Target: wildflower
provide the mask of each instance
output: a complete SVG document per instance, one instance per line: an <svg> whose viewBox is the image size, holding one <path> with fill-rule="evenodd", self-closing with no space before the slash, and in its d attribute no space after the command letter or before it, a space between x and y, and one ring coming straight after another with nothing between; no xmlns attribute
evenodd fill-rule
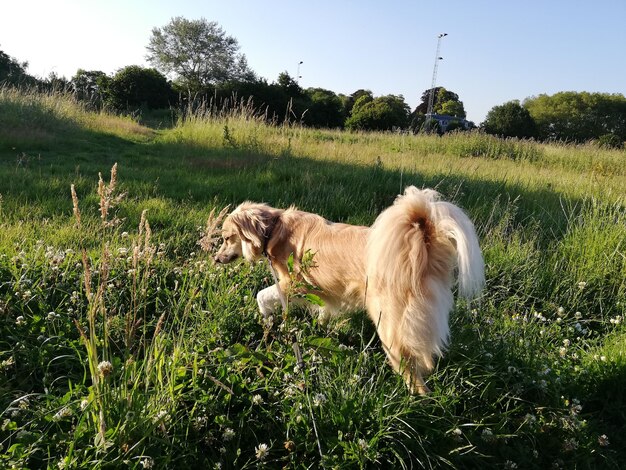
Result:
<svg viewBox="0 0 626 470"><path fill-rule="evenodd" d="M606 362L607 359L606 356L602 355L601 357L600 355L600 361L605 362Z"/></svg>
<svg viewBox="0 0 626 470"><path fill-rule="evenodd" d="M262 399L261 395L257 394L253 396L252 401L253 405L259 405L263 403L263 399Z"/></svg>
<svg viewBox="0 0 626 470"><path fill-rule="evenodd" d="M565 357L567 352L566 348L564 347L560 347L559 350L559 354L561 357Z"/></svg>
<svg viewBox="0 0 626 470"><path fill-rule="evenodd" d="M89 404L89 400L87 399L82 399L80 403L80 407L81 411L84 411L87 407Z"/></svg>
<svg viewBox="0 0 626 470"><path fill-rule="evenodd" d="M12 366L14 365L15 361L13 356L8 357L10 358L4 360L0 362L0 371L3 371L8 369Z"/></svg>
<svg viewBox="0 0 626 470"><path fill-rule="evenodd" d="M121 237L124 238L128 238L129 234L129 233L125 231L121 233Z"/></svg>
<svg viewBox="0 0 626 470"><path fill-rule="evenodd" d="M611 324L618 325L622 322L622 316L616 316L615 318L611 318L610 321Z"/></svg>
<svg viewBox="0 0 626 470"><path fill-rule="evenodd" d="M582 313L579 311L575 312L575 315L574 315L576 319L581 319L582 317Z"/></svg>
<svg viewBox="0 0 626 470"><path fill-rule="evenodd" d="M586 287L587 283L583 281L582 281L578 283L578 287L581 291L582 290Z"/></svg>
<svg viewBox="0 0 626 470"><path fill-rule="evenodd" d="M264 460L267 456L269 453L269 448L267 444L261 443L263 444L259 444L259 446L255 447L255 451L256 457L259 460Z"/></svg>
<svg viewBox="0 0 626 470"><path fill-rule="evenodd" d="M163 410L160 410L153 419L153 423L158 423L164 421L166 421L168 417L168 415L167 411Z"/></svg>
<svg viewBox="0 0 626 470"><path fill-rule="evenodd" d="M563 450L567 452L575 451L578 447L578 442L573 438L568 438L570 439L566 439L563 443Z"/></svg>
<svg viewBox="0 0 626 470"><path fill-rule="evenodd" d="M61 316L57 314L53 311L52 311L47 314L47 319L48 321L52 321L56 318L60 317Z"/></svg>
<svg viewBox="0 0 626 470"><path fill-rule="evenodd" d="M490 442L494 440L494 438L492 430L488 428L485 428L481 434L482 439L487 442Z"/></svg>
<svg viewBox="0 0 626 470"><path fill-rule="evenodd" d="M559 307L557 311L557 313L559 316L563 316L565 313L565 309L563 307Z"/></svg>
<svg viewBox="0 0 626 470"><path fill-rule="evenodd" d="M294 441L289 440L284 442L284 447L287 451L292 452L296 449L296 446Z"/></svg>
<svg viewBox="0 0 626 470"><path fill-rule="evenodd" d="M235 431L231 428L226 428L223 433L223 438L225 441L229 441L232 440L235 435Z"/></svg>
<svg viewBox="0 0 626 470"><path fill-rule="evenodd" d="M504 468L508 470L513 470L518 468L517 464L515 462L508 460L507 460L504 465Z"/></svg>
<svg viewBox="0 0 626 470"><path fill-rule="evenodd" d="M368 447L369 449L369 445L368 443L365 439L361 438L359 439L358 440L358 444L359 448L363 451L367 451Z"/></svg>
<svg viewBox="0 0 626 470"><path fill-rule="evenodd" d="M16 325L20 326L25 324L26 323L24 317L22 316L18 316L16 319Z"/></svg>
<svg viewBox="0 0 626 470"><path fill-rule="evenodd" d="M605 447L609 445L610 444L609 441L608 437L604 434L598 437L598 442L601 447Z"/></svg>
<svg viewBox="0 0 626 470"><path fill-rule="evenodd" d="M327 400L326 396L322 393L317 393L313 398L313 402L314 406L318 407L325 403Z"/></svg>
<svg viewBox="0 0 626 470"><path fill-rule="evenodd" d="M100 376L104 378L108 377L112 372L113 370L113 365L108 361L103 361L98 364L97 368Z"/></svg>
<svg viewBox="0 0 626 470"><path fill-rule="evenodd" d="M59 421L63 419L72 415L72 410L68 407L63 407L53 416L53 420L55 421Z"/></svg>
<svg viewBox="0 0 626 470"><path fill-rule="evenodd" d="M563 343L564 347L569 347L570 345L570 341L569 339L565 339L564 341L563 339Z"/></svg>
<svg viewBox="0 0 626 470"><path fill-rule="evenodd" d="M148 456L146 457L140 461L140 465L145 469L151 469L154 465L154 459L151 457Z"/></svg>

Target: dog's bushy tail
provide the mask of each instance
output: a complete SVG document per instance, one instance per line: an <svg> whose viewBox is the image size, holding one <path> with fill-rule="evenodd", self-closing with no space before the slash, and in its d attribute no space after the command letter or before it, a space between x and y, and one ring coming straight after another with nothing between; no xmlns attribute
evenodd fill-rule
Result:
<svg viewBox="0 0 626 470"><path fill-rule="evenodd" d="M390 207L380 214L373 225L368 239L367 254L368 296L366 300L370 316L379 327L379 334L400 343L403 356L417 359L422 370L433 369L432 355L441 355L449 337L448 316L453 306L453 273L458 270L458 290L460 295L467 298L477 295L484 285L484 264L476 233L472 223L462 210L453 204L439 200L439 194L433 190L419 190L411 185Z"/></svg>

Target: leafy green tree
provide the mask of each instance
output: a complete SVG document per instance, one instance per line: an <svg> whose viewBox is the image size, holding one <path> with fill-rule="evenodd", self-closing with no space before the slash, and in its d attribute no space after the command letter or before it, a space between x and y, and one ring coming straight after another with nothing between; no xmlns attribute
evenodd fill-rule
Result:
<svg viewBox="0 0 626 470"><path fill-rule="evenodd" d="M295 79L290 76L288 72L284 71L279 74L277 81L277 85L283 89L290 97L298 97L303 95L303 90Z"/></svg>
<svg viewBox="0 0 626 470"><path fill-rule="evenodd" d="M26 85L32 85L36 83L36 79L27 74L28 62L19 62L16 58L11 57L1 50L0 51L0 85L4 84L15 85L25 84Z"/></svg>
<svg viewBox="0 0 626 470"><path fill-rule="evenodd" d="M80 100L90 102L96 108L100 108L103 102L109 86L110 78L103 71L87 71L79 68L76 73L72 78L70 84L75 96Z"/></svg>
<svg viewBox="0 0 626 470"><path fill-rule="evenodd" d="M443 87L436 87L434 91L433 112L440 114L450 114L443 111L450 111L454 113L450 115L462 118L466 116L462 101L460 101L458 94L455 93L448 90ZM414 114L427 114L428 110L428 105L430 94L432 89L427 89L422 94L420 103L414 111Z"/></svg>
<svg viewBox="0 0 626 470"><path fill-rule="evenodd" d="M582 142L593 139L598 139L601 135L613 134L622 140L626 140L626 98L621 94L592 93L584 92L560 92L550 96L545 94L526 99L523 104L537 124L539 137L543 139Z"/></svg>
<svg viewBox="0 0 626 470"><path fill-rule="evenodd" d="M522 106L517 99L492 108L488 113L485 120L482 124L483 129L488 133L504 137L532 138L537 136L537 126L527 109Z"/></svg>
<svg viewBox="0 0 626 470"><path fill-rule="evenodd" d="M373 93L369 90L363 89L359 89L350 95L343 97L342 102L343 100L344 114L347 118L351 114L354 106L356 102L359 98L363 96L367 96L371 99L373 99Z"/></svg>
<svg viewBox="0 0 626 470"><path fill-rule="evenodd" d="M444 115L448 115L456 117L463 119L466 117L466 112L465 112L463 103L461 101L449 100L447 101L439 102L437 107L434 110L435 113Z"/></svg>
<svg viewBox="0 0 626 470"><path fill-rule="evenodd" d="M255 77L248 65L245 55L239 53L239 45L235 38L227 35L223 29L215 21L208 21L203 18L199 20L188 20L182 17L174 17L166 26L159 28L154 28L147 48L148 52L148 61L160 71L166 75L172 75L180 86L191 94L204 91L207 87L233 80L238 81L253 81Z"/></svg>
<svg viewBox="0 0 626 470"><path fill-rule="evenodd" d="M364 130L390 130L395 127L402 128L406 128L408 124L409 114L410 109L402 96L390 95L374 98L367 95L363 95L356 101L352 110L352 115L346 120L346 128L353 130L359 129Z"/></svg>
<svg viewBox="0 0 626 470"><path fill-rule="evenodd" d="M121 110L129 110L136 109L140 107L147 107L153 109L167 108L174 97L172 88L166 77L155 69L142 67L134 65L122 68L115 74L108 84L106 92L106 103L116 109Z"/></svg>
<svg viewBox="0 0 626 470"><path fill-rule="evenodd" d="M308 88L305 93L310 102L308 109L304 117L304 123L310 126L317 127L338 128L343 126L344 119L342 102L338 96L332 91L320 88Z"/></svg>

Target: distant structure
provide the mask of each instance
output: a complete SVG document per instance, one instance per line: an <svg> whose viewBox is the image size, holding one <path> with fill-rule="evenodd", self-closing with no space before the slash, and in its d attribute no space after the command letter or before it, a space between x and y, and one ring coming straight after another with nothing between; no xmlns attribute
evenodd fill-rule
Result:
<svg viewBox="0 0 626 470"><path fill-rule="evenodd" d="M425 124L425 128L429 130L430 122L434 117L433 115L434 99L438 66L439 61L444 59L440 55L441 39L448 35L447 33L440 33L438 37L433 73L429 98L426 116Z"/></svg>
<svg viewBox="0 0 626 470"><path fill-rule="evenodd" d="M471 126L470 122L463 118L458 117L449 115L435 114L431 113L426 115L426 124L430 126L430 121L436 121L438 125L438 130L442 133L448 132L448 128L454 126L454 129L459 129L468 130Z"/></svg>

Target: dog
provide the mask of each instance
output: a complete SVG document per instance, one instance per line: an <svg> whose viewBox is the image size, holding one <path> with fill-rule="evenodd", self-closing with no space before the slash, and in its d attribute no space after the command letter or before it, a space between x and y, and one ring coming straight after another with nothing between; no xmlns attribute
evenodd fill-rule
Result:
<svg viewBox="0 0 626 470"><path fill-rule="evenodd" d="M442 355L449 339L448 317L454 305L454 273L458 273L458 294L469 299L479 294L484 285L484 263L475 228L468 216L456 205L441 200L437 191L411 186L379 215L371 227L331 222L318 215L297 210L294 206L284 210L253 202L244 202L225 218L222 228L223 243L214 258L217 263L229 263L241 257L252 263L265 256L269 261L276 283L256 294L260 313L267 317L279 309L294 288L317 295L323 302L323 315L328 317L343 311L366 310L376 330L391 365L396 372L402 375L411 393L427 394L429 390L423 378L434 369L434 358ZM302 266L307 253L313 254L313 261Z"/></svg>

